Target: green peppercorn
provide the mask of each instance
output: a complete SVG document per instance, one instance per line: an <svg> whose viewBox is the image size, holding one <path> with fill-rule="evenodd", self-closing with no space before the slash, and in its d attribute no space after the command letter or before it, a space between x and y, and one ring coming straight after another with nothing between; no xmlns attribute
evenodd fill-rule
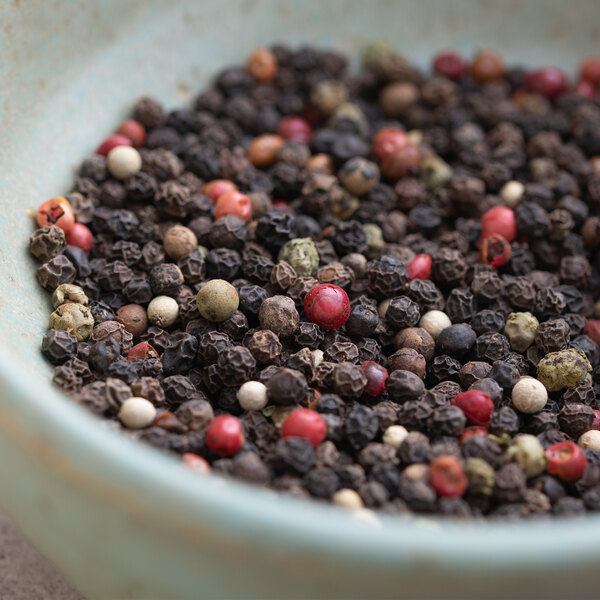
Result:
<svg viewBox="0 0 600 600"><path fill-rule="evenodd" d="M366 69L377 70L381 62L382 58L394 53L394 47L388 40L377 40L367 45L363 52L363 65Z"/></svg>
<svg viewBox="0 0 600 600"><path fill-rule="evenodd" d="M285 261L291 265L299 276L304 277L310 276L316 269L319 264L319 256L315 245L312 239L308 238L299 238L290 240L284 244L279 253L278 257L278 261Z"/></svg>
<svg viewBox="0 0 600 600"><path fill-rule="evenodd" d="M524 472L527 478L534 477L540 474L545 470L547 461L544 449L538 438L533 435L527 434L522 434L513 439L511 444L506 452L506 457L509 462L516 462Z"/></svg>
<svg viewBox="0 0 600 600"><path fill-rule="evenodd" d="M323 80L315 85L310 92L310 100L315 109L320 113L324 115L331 115L341 104L345 103L348 97L348 88L343 82L336 80Z"/></svg>
<svg viewBox="0 0 600 600"><path fill-rule="evenodd" d="M52 297L53 306L56 308L60 305L66 302L72 302L88 306L89 302L89 299L82 288L73 284L60 284L55 290Z"/></svg>
<svg viewBox="0 0 600 600"><path fill-rule="evenodd" d="M421 175L421 179L426 187L430 191L435 191L446 184L452 177L453 172L451 167L444 160L437 156L426 157L422 162L420 170Z"/></svg>
<svg viewBox="0 0 600 600"><path fill-rule="evenodd" d="M370 259L374 259L379 257L383 248L385 245L381 228L377 225L372 223L368 223L362 226L366 236L367 249L366 256Z"/></svg>
<svg viewBox="0 0 600 600"><path fill-rule="evenodd" d="M208 320L214 322L221 322L226 320L232 316L238 308L239 304L239 298L238 293L234 286L222 279L212 279L203 285L197 294L196 299L198 310L203 317Z"/></svg>
<svg viewBox="0 0 600 600"><path fill-rule="evenodd" d="M66 331L75 335L78 341L88 341L95 323L90 309L82 304L74 302L65 302L57 307L50 317L50 328Z"/></svg>
<svg viewBox="0 0 600 600"><path fill-rule="evenodd" d="M565 388L574 386L584 380L592 370L591 365L585 354L581 351L573 349L567 349L547 354L539 363L537 369L537 378L544 384L548 391L557 391Z"/></svg>
<svg viewBox="0 0 600 600"><path fill-rule="evenodd" d="M369 132L369 123L363 111L355 104L349 102L345 102L336 108L334 112L331 116L328 122L328 127L346 132L346 131L366 137Z"/></svg>
<svg viewBox="0 0 600 600"><path fill-rule="evenodd" d="M480 494L488 496L492 494L494 487L495 475L493 467L488 463L482 459L478 458L469 458L465 461L464 470L469 482L469 491L475 494Z"/></svg>
<svg viewBox="0 0 600 600"><path fill-rule="evenodd" d="M520 352L524 352L534 341L536 331L539 325L537 318L529 312L517 312L515 313L510 313L505 324L504 333L508 338L513 350Z"/></svg>

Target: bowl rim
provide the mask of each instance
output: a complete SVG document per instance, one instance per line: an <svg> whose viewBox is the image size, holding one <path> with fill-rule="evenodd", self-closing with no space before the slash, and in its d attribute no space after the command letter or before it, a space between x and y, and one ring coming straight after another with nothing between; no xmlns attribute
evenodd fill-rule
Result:
<svg viewBox="0 0 600 600"><path fill-rule="evenodd" d="M323 557L343 557L365 565L407 569L424 560L442 570L469 572L489 569L492 554L494 570L530 572L543 565L561 569L578 568L600 556L600 516L524 520L516 522L476 520L460 521L417 515L409 517L379 515L376 524L357 518L351 513L323 502L301 500L263 488L213 475L199 476L173 457L150 446L128 439L122 434L101 425L102 421L64 395L48 381L29 378L23 366L0 346L0 388L4 389L3 408L12 411L17 419L11 420L10 430L25 417L28 427L22 426L18 439L21 443L38 435L42 428L45 439L77 469L92 477L97 471L103 484L128 485L127 493L135 495L152 510L159 510L166 521L184 519L191 531L198 524L204 532L207 526L252 545L285 547L286 551L309 549ZM166 499L179 510L162 513ZM0 429L10 436L9 428L0 421ZM51 457L40 456L51 468Z"/></svg>

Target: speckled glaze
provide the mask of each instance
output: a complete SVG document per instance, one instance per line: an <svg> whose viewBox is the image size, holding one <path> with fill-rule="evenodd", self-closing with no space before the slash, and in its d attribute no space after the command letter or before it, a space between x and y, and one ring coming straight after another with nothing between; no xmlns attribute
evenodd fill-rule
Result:
<svg viewBox="0 0 600 600"><path fill-rule="evenodd" d="M34 264L25 248L33 225L27 211L49 197L67 191L78 162L127 114L135 98L146 92L156 96L170 107L185 103L218 67L241 60L253 47L266 41L311 42L353 52L368 40L384 37L424 65L434 49L453 47L468 53L483 46L501 50L510 62L518 59L532 65L552 64L572 70L581 57L598 51L598 2L581 0L571 4L556 0L418 0L348 0L308 1L208 0L171 3L159 0L4 0L0 2L0 236L0 501L26 532L90 599L164 600L210 598L418 598L593 597L597 591L597 567L600 556L600 517L505 524L453 523L430 519L382 519L380 527L362 523L340 510L316 503L300 502L240 484L199 476L151 449L124 440L53 389L38 347L51 309L50 298L37 287Z"/></svg>

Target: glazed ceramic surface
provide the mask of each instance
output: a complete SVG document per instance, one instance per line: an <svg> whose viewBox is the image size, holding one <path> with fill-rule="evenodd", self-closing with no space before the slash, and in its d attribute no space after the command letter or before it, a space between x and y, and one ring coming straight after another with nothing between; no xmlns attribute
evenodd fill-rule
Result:
<svg viewBox="0 0 600 600"><path fill-rule="evenodd" d="M509 62L518 60L533 66L552 64L572 70L581 58L598 51L598 3L594 1L519 0L319 1L202 0L176 3L157 0L17 0L0 2L0 483L0 501L33 540L90 599L303 598L456 597L587 597L597 590L597 565L600 558L600 518L512 523L454 523L425 518L382 519L379 527L359 522L346 513L315 502L302 502L233 482L201 477L152 449L129 442L80 409L50 385L50 369L38 352L51 308L49 298L36 284L34 263L27 254L27 240L33 226L27 211L51 196L67 192L79 163L128 113L135 99L148 92L171 108L188 102L221 66L241 61L256 46L279 40L298 45L305 41L354 53L369 40L385 38L424 67L434 50L450 47L468 53L487 46L501 51Z"/></svg>

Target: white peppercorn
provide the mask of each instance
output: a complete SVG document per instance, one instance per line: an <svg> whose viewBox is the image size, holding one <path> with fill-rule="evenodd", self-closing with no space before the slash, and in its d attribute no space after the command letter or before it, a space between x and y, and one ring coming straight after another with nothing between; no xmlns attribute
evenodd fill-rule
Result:
<svg viewBox="0 0 600 600"><path fill-rule="evenodd" d="M262 410L267 405L268 401L267 389L265 385L258 381L246 381L240 388L237 393L237 398L240 405L243 410L252 411Z"/></svg>
<svg viewBox="0 0 600 600"><path fill-rule="evenodd" d="M511 180L504 184L500 191L500 196L503 201L505 205L511 208L515 208L519 202L523 195L525 189L523 184L515 180Z"/></svg>
<svg viewBox="0 0 600 600"><path fill-rule="evenodd" d="M359 494L354 490L347 488L343 488L334 493L332 497L332 500L335 505L352 510L359 510L365 507Z"/></svg>
<svg viewBox="0 0 600 600"><path fill-rule="evenodd" d="M128 146L117 146L108 153L107 160L107 165L110 172L116 179L125 179L140 171L142 164L142 160L140 154L135 148Z"/></svg>
<svg viewBox="0 0 600 600"><path fill-rule="evenodd" d="M168 296L157 296L148 304L147 312L148 320L154 325L164 328L173 325L177 319L179 312L179 306L176 300Z"/></svg>
<svg viewBox="0 0 600 600"><path fill-rule="evenodd" d="M600 452L600 430L589 430L581 435L579 438L578 443L583 449L589 449L594 450Z"/></svg>
<svg viewBox="0 0 600 600"><path fill-rule="evenodd" d="M383 435L383 443L393 447L398 449L408 434L407 430L404 426L398 425L392 425L386 429Z"/></svg>
<svg viewBox="0 0 600 600"><path fill-rule="evenodd" d="M131 397L124 401L119 411L118 417L125 426L130 429L141 429L147 427L152 424L156 415L156 409L150 401L141 397Z"/></svg>
<svg viewBox="0 0 600 600"><path fill-rule="evenodd" d="M443 330L452 325L451 321L447 314L439 310L430 310L422 316L419 322L419 327L425 330L436 340Z"/></svg>
<svg viewBox="0 0 600 600"><path fill-rule="evenodd" d="M513 388L511 397L513 406L522 413L531 414L538 412L543 409L547 402L548 398L548 393L546 387L539 381L532 377L524 376L517 382Z"/></svg>
<svg viewBox="0 0 600 600"><path fill-rule="evenodd" d="M311 351L314 368L318 367L323 361L324 357L324 355L323 351L319 349L316 349Z"/></svg>

